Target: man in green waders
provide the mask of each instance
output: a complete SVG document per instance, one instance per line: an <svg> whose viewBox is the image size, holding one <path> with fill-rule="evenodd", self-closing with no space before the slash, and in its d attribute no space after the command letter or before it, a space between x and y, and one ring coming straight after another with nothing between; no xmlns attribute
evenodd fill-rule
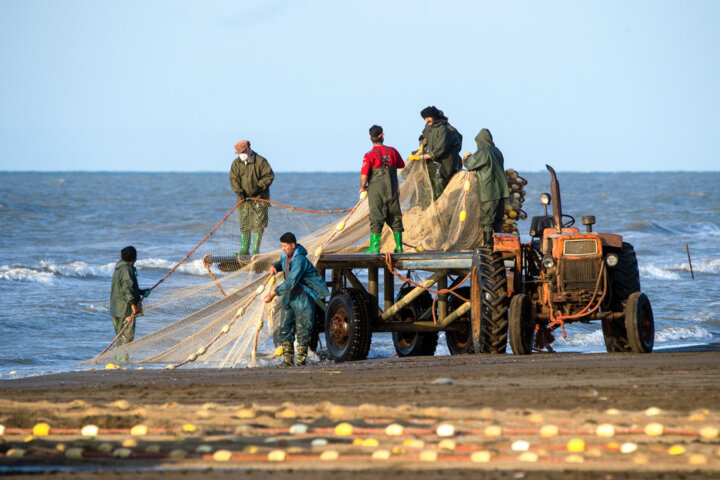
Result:
<svg viewBox="0 0 720 480"><path fill-rule="evenodd" d="M121 249L121 260L116 264L112 279L110 299L110 312L113 322L116 336L123 332L117 339L116 347L129 343L134 339L135 329L135 317L142 314L141 295L146 297L150 295L151 289L140 290L138 284L134 265L137 259L136 249L132 246ZM128 354L115 355L115 361L122 362L128 362Z"/></svg>
<svg viewBox="0 0 720 480"><path fill-rule="evenodd" d="M297 366L306 365L314 318L315 300L330 295L325 282L317 270L307 258L307 251L301 244L297 244L296 238L293 233L287 232L280 237L281 246L283 253L280 260L271 266L270 273L273 275L282 270L285 280L263 298L267 304L277 296L283 296L282 302L281 323L277 339L282 342L283 356L282 366L293 366L294 356L294 348L293 341L296 336L298 345Z"/></svg>
<svg viewBox="0 0 720 480"><path fill-rule="evenodd" d="M229 179L232 190L236 193L238 202L244 201L237 208L239 217L241 234L239 255L257 255L259 249L264 230L268 224L268 202L247 199L252 198L270 200L269 188L274 179L274 172L265 158L251 150L249 140L242 140L235 145L235 151L238 156L233 162L230 170ZM252 249L250 249L252 233Z"/></svg>
<svg viewBox="0 0 720 480"><path fill-rule="evenodd" d="M500 150L495 146L490 131L486 129L482 129L475 138L478 149L474 154L465 156L464 164L467 170L475 172L477 180L479 219L479 225L481 232L482 246L493 247L493 232L501 232L504 212L504 199L509 196L509 189L504 170L504 159Z"/></svg>
<svg viewBox="0 0 720 480"><path fill-rule="evenodd" d="M403 160L396 148L383 145L384 135L382 127L374 124L369 130L371 141L373 145L372 150L365 154L361 171L361 184L360 193L367 190L368 194L370 229L370 246L362 253L380 253L381 233L386 222L393 230L396 247L394 252L399 253L403 252L402 243L402 234L403 230L402 215L399 203L397 169L406 167Z"/></svg>
<svg viewBox="0 0 720 480"><path fill-rule="evenodd" d="M461 160L459 154L462 147L462 135L450 124L442 112L432 105L421 110L421 117L425 120L426 125L423 131L423 135L427 142L426 146L420 158L426 160L430 182L432 189L434 202L441 195L454 174L461 168Z"/></svg>

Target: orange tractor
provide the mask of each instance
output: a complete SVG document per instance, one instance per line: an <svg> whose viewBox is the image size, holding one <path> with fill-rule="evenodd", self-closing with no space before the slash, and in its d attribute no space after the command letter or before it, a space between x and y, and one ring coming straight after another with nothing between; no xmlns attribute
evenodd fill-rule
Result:
<svg viewBox="0 0 720 480"><path fill-rule="evenodd" d="M607 352L651 353L654 343L654 318L649 298L641 291L637 259L632 245L622 241L621 235L593 232L594 216L582 217L585 233L573 226L575 218L562 212L559 184L553 167L547 166L551 176L551 194L541 194L541 200L545 207L545 215L532 217L529 243L521 243L518 234L495 234L493 252L488 261L497 264L501 258L506 270L507 316L498 316L486 322L473 322L477 346L476 351L496 352L504 351L503 330L507 333L507 341L515 354L526 354L546 348L552 352L553 330L560 328L565 335L565 324L600 320ZM483 308L484 300L473 302L474 317L489 317L476 309ZM547 214L547 204L552 204L552 215Z"/></svg>

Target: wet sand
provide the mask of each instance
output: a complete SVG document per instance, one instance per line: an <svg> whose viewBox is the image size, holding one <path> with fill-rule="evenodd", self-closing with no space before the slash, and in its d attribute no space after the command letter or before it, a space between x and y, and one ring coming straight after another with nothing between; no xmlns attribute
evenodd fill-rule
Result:
<svg viewBox="0 0 720 480"><path fill-rule="evenodd" d="M132 475L142 479L176 476L189 479L206 477L205 468L213 468L212 477L283 478L391 478L412 470L415 478L475 478L480 471L484 478L720 478L720 440L706 429L720 427L720 353L715 345L690 351L658 352L649 355L593 354L482 355L380 359L345 364L323 363L292 369L267 368L228 370L95 370L0 381L0 422L6 429L0 448L0 474L27 472L28 468L43 471L48 478L98 478L98 473L83 470L100 468L102 478L124 477L128 468L141 469ZM34 425L43 420L53 427L49 436L27 439ZM89 423L101 428L96 440L81 437L79 429ZM617 434L607 438L597 436L598 425L613 424ZM391 422L406 427L402 436L388 436L385 429ZM652 423L664 425L665 433L654 437L644 431ZM144 437L132 436L129 429L142 423L150 430ZM343 421L355 426L351 434L340 434L333 429ZM574 453L565 447L574 438L584 441L584 448ZM560 426L560 433L548 437L539 430L545 425ZM128 444L130 458L114 458L112 452ZM441 424L453 425L454 433L445 438L437 429ZM267 461L272 450L285 452L284 461ZM66 450L82 448L83 459L69 459ZM374 450L390 451L390 460L373 459ZM619 448L628 442L637 445L635 451L623 455ZM488 452L489 461L470 460L474 452ZM227 462L212 458L217 450L229 451ZM25 449L23 458L10 458L9 449ZM310 427L308 433L290 431L298 422ZM184 460L169 457L172 449L186 452ZM316 438L326 438L328 445L310 444ZM109 453L98 450L100 443L107 443ZM502 433L498 437L487 427L498 427ZM52 474L60 466L68 470Z"/></svg>

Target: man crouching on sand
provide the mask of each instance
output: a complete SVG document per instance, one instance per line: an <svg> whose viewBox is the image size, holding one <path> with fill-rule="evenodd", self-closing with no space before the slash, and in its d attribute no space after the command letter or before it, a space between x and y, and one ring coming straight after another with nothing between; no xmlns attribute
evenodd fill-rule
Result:
<svg viewBox="0 0 720 480"><path fill-rule="evenodd" d="M273 275L282 269L285 280L263 298L267 304L277 296L283 296L282 303L281 321L278 337L282 343L283 359L281 366L294 366L294 338L297 337L298 348L297 365L305 365L307 361L308 350L314 319L315 300L327 297L330 293L323 278L312 264L306 257L307 251L302 245L298 244L293 233L288 232L279 237L283 253L280 260L271 266L269 271Z"/></svg>

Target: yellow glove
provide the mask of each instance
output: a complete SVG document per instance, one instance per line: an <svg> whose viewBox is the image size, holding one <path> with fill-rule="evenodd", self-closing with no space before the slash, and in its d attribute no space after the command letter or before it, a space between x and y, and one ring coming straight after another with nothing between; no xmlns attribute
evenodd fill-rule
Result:
<svg viewBox="0 0 720 480"><path fill-rule="evenodd" d="M408 156L407 159L408 162L416 160L420 160L420 156L416 154L412 154Z"/></svg>

